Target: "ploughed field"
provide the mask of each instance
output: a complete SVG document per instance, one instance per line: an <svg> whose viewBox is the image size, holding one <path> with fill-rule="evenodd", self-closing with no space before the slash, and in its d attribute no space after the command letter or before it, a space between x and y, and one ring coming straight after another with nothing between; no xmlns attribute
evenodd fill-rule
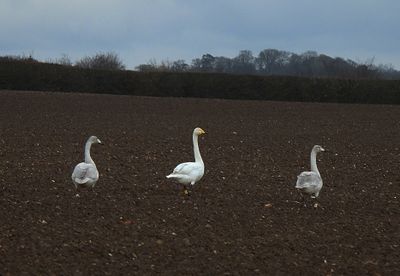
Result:
<svg viewBox="0 0 400 276"><path fill-rule="evenodd" d="M400 106L360 105L213 100L203 99L153 98L103 95L0 91L0 275L20 275L26 273L40 275L126 275L130 274L209 275L341 275L400 275ZM197 125L208 133L198 140L206 168L204 178L191 189L191 196L183 195L181 186L165 178L178 163L193 160L191 133ZM100 179L94 189L74 189L70 176L75 165L83 160L83 144L90 135L96 135L105 145L92 145L92 156L100 172ZM324 181L324 186L318 199L319 207L314 209L314 200L301 196L294 187L298 173L310 169L309 158L311 149L317 143L328 151L318 155L318 166Z"/></svg>

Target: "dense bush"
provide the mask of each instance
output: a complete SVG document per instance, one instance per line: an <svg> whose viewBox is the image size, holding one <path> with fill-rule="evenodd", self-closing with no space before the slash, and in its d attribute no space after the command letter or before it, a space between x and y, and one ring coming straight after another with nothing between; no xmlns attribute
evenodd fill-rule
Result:
<svg viewBox="0 0 400 276"><path fill-rule="evenodd" d="M240 99L294 101L340 102L349 103L373 103L400 104L400 80L367 80L333 79L269 76L237 75L209 73L144 72L97 70L51 64L22 60L0 59L0 89L81 92L103 93L118 94L156 96Z"/></svg>

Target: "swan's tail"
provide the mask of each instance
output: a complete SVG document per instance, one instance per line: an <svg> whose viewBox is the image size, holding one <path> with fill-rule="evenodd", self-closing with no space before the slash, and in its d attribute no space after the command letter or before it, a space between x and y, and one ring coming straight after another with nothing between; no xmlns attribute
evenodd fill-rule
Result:
<svg viewBox="0 0 400 276"><path fill-rule="evenodd" d="M166 178L176 178L180 176L176 174L169 174L171 175L167 175Z"/></svg>
<svg viewBox="0 0 400 276"><path fill-rule="evenodd" d="M296 184L295 188L300 189L302 189L310 187L311 186L307 183L296 183Z"/></svg>
<svg viewBox="0 0 400 276"><path fill-rule="evenodd" d="M75 184L74 182L75 186L77 182L77 184L83 184L87 183L90 179L91 178L86 178L82 179L78 178L75 178L74 180Z"/></svg>
<svg viewBox="0 0 400 276"><path fill-rule="evenodd" d="M310 179L306 177L308 176L300 175L296 177L298 178L297 179L295 188L300 189L302 189L307 188L311 186L310 182L308 180Z"/></svg>

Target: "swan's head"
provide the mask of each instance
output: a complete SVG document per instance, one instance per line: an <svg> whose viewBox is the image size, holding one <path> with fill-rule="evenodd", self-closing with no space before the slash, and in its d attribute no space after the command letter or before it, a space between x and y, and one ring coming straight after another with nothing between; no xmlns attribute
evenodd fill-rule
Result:
<svg viewBox="0 0 400 276"><path fill-rule="evenodd" d="M91 136L90 138L89 136L88 142L92 143L93 144L102 144L102 142L95 136Z"/></svg>
<svg viewBox="0 0 400 276"><path fill-rule="evenodd" d="M316 145L313 147L313 151L318 152L324 152L325 150L325 149L318 145Z"/></svg>
<svg viewBox="0 0 400 276"><path fill-rule="evenodd" d="M205 131L202 129L198 127L194 129L194 134L198 136L203 135L201 134L205 134Z"/></svg>

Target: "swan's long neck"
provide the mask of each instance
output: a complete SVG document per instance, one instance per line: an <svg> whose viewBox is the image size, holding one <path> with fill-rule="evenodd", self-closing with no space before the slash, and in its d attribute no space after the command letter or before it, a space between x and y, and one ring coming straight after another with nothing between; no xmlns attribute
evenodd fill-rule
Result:
<svg viewBox="0 0 400 276"><path fill-rule="evenodd" d="M198 162L203 163L203 162L199 149L198 140L198 136L195 134L193 134L193 144L194 152L195 162Z"/></svg>
<svg viewBox="0 0 400 276"><path fill-rule="evenodd" d="M92 159L90 154L90 150L92 143L89 141L88 141L85 146L85 163L90 163L94 165L94 161Z"/></svg>
<svg viewBox="0 0 400 276"><path fill-rule="evenodd" d="M311 171L315 172L319 175L320 175L319 171L317 167L316 159L317 153L315 150L312 150L311 155Z"/></svg>

